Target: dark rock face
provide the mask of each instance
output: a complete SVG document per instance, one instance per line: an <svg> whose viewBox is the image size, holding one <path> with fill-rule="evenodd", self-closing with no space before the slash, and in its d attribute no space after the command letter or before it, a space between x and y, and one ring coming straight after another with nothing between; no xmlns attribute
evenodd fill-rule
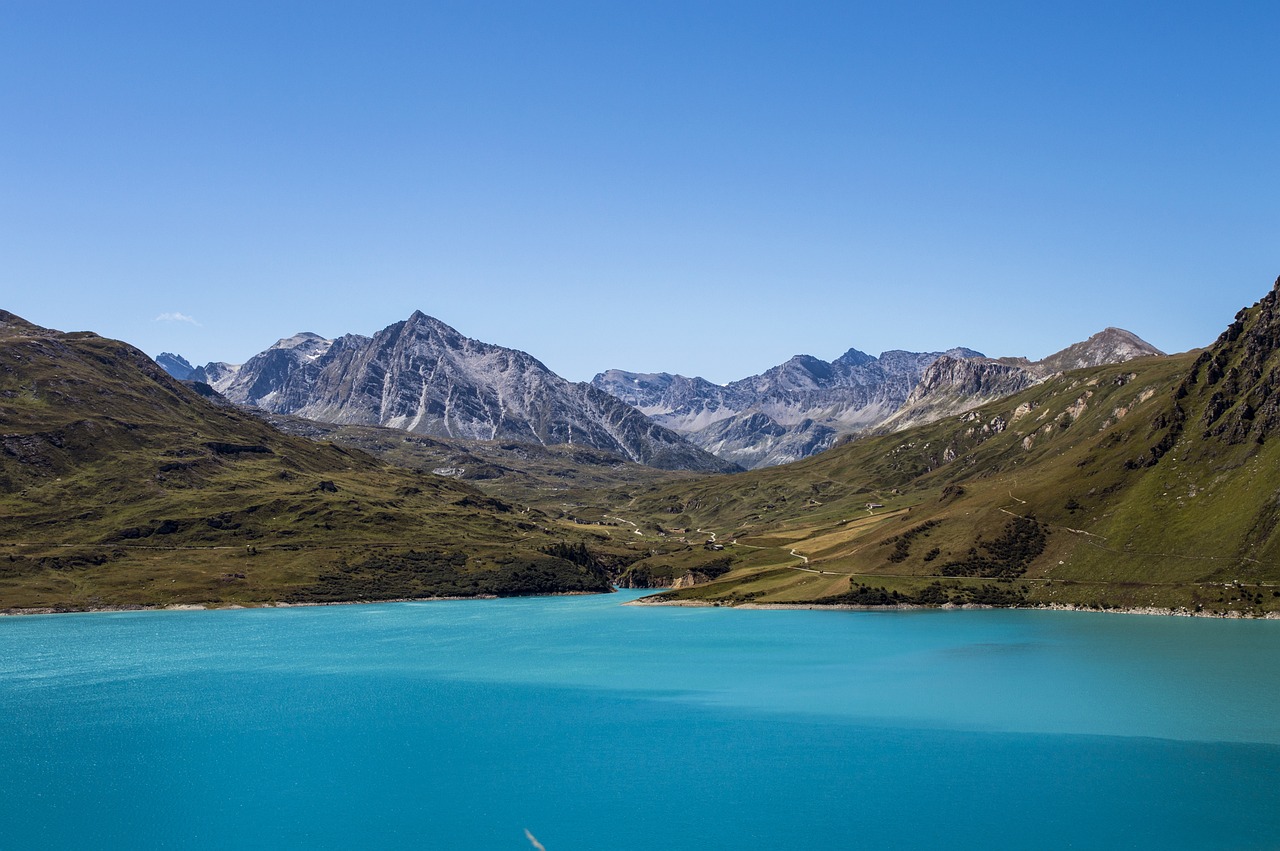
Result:
<svg viewBox="0 0 1280 851"><path fill-rule="evenodd" d="M326 422L385 426L433 436L486 440L512 440L540 444L577 444L616 452L629 459L660 468L728 471L737 468L699 449L621 401L589 385L567 382L527 353L473 340L435 319L417 311L408 320L390 325L371 338L351 335L328 341L311 333L284 339L240 367L223 367L221 378L208 382L235 403Z"/></svg>
<svg viewBox="0 0 1280 851"><path fill-rule="evenodd" d="M1186 425L1186 407L1193 401L1203 400L1204 409L1200 419L1205 440L1217 438L1233 445L1250 443L1263 444L1280 434L1280 278L1271 291L1252 307L1239 312L1234 321L1198 359L1181 387L1168 418L1171 433L1176 440ZM1162 453L1157 445L1152 451L1156 460Z"/></svg>

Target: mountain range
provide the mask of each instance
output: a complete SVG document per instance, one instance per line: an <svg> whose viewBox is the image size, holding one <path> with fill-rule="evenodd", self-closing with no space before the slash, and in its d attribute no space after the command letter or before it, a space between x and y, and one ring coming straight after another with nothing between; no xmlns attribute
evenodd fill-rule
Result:
<svg viewBox="0 0 1280 851"><path fill-rule="evenodd" d="M852 348L832 362L801 354L765 372L720 386L702 379L664 373L645 374L611 370L596 375L592 382L713 454L750 469L792 462L829 448L844 435L898 429L957 413L1026 388L1057 372L1124 361L1163 353L1128 331L1110 328L1037 362L1022 358L991 359L967 347L926 353L893 350L874 357Z"/></svg>
<svg viewBox="0 0 1280 851"><path fill-rule="evenodd" d="M417 312L370 337L350 334L332 340L307 331L284 338L241 365L215 362L196 368L179 355L164 352L156 359L173 377L207 384L234 404L334 424L383 426L436 437L592 447L656 468L722 472L788 463L828 449L844 436L929 422L1027 387L1056 372L1160 353L1130 332L1112 328L1037 362L1021 358L991 359L967 347L926 353L893 350L875 357L852 348L832 362L801 354L760 374L722 385L680 375L605 371L588 383L567 382L528 353L468 338L438 319Z"/></svg>
<svg viewBox="0 0 1280 851"><path fill-rule="evenodd" d="M309 332L282 339L242 365L215 363L191 370L185 378L206 383L235 404L336 424L385 426L434 437L516 441L542 445L578 445L615 452L626 459L658 468L726 472L739 468L698 448L607 393L588 384L568 382L527 353L471 339L438 320L416 311L405 321L394 323L371 337L351 334L330 340ZM169 354L168 362L181 361Z"/></svg>

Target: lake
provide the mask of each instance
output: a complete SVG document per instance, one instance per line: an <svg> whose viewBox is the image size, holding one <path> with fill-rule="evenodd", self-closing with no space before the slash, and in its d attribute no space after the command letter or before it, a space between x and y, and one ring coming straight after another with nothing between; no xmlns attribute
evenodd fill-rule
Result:
<svg viewBox="0 0 1280 851"><path fill-rule="evenodd" d="M615 595L275 609L106 613L0 618L0 848L252 848L531 849L526 829L550 851L625 849L1277 848L1280 841L1280 622L1035 611L776 611L622 606L639 591Z"/></svg>

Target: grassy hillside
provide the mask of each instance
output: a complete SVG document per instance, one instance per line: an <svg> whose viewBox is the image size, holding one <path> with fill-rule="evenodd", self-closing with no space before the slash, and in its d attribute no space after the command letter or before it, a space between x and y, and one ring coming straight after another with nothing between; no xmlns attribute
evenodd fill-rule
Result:
<svg viewBox="0 0 1280 851"><path fill-rule="evenodd" d="M605 489L638 490L658 485L692 481L702 476L688 471L663 470L629 461L614 453L578 445L539 445L508 441L475 441L427 436L393 428L331 424L284 415L262 414L267 422L285 432L363 451L391 464L424 473L433 471L469 484L498 499L535 507L555 517L570 515L579 507L591 501L594 493Z"/></svg>
<svg viewBox="0 0 1280 851"><path fill-rule="evenodd" d="M657 523L714 533L734 562L726 573L667 597L727 602L1063 604L1262 612L1280 608L1280 384L1280 311L1276 290L1247 311L1206 351L1065 373L1037 387L963 415L896 434L855 441L794 465L656 489L613 508L641 525Z"/></svg>
<svg viewBox="0 0 1280 851"><path fill-rule="evenodd" d="M40 607L70 609L115 605L201 603L245 604L460 595L609 590L608 574L644 554L607 530L578 526L486 495L465 483L391 466L363 452L284 434L253 417L206 400L172 379L144 355L128 345L86 333L62 335L0 312L0 609Z"/></svg>

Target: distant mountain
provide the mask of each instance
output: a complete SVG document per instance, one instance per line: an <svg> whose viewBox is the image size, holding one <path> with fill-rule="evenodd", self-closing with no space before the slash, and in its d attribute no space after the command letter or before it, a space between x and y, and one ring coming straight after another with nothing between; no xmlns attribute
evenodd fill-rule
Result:
<svg viewBox="0 0 1280 851"><path fill-rule="evenodd" d="M840 434L835 429L808 418L792 426L782 426L762 412L749 412L716 422L694 433L691 437L707 451L749 469L788 463L813 455L832 446Z"/></svg>
<svg viewBox="0 0 1280 851"><path fill-rule="evenodd" d="M618 399L588 384L567 382L528 353L470 339L437 319L418 312L370 337L348 335L331 340L307 332L283 339L240 366L215 362L195 371L190 378L207 383L234 403L330 423L385 426L431 436L480 440L513 440L545 445L579 445L615 452L625 458L657 468L728 472L739 468L702 450Z"/></svg>
<svg viewBox="0 0 1280 851"><path fill-rule="evenodd" d="M1041 378L1030 365L1020 366L984 358L960 359L944 356L930 364L899 410L882 422L876 431L895 431L959 414L983 404L1023 390L1039 382Z"/></svg>
<svg viewBox="0 0 1280 851"><path fill-rule="evenodd" d="M960 414L984 404L1020 391L1062 372L1127 362L1138 358L1163 355L1161 351L1130 332L1115 328L1107 329L1036 362L1023 358L974 358L959 360L945 356L931 363L900 409L882 423L877 430L894 431Z"/></svg>
<svg viewBox="0 0 1280 851"><path fill-rule="evenodd" d="M764 372L720 387L703 379L667 374L643 374L612 370L597 375L591 383L643 411L655 421L684 435L692 442L718 456L750 468L790 462L829 448L840 435L863 431L878 425L900 408L928 366L939 357L980 358L983 354L964 347L942 352L920 353L893 350L874 357L853 348L831 362L802 354Z"/></svg>
<svg viewBox="0 0 1280 851"><path fill-rule="evenodd" d="M902 428L956 413L1025 388L1059 371L1124 361L1161 352L1129 332L1110 328L1036 363L1024 358L991 359L967 347L924 353L893 350L874 357L853 348L830 363L809 355L798 355L766 372L721 386L701 379L663 373L643 374L609 369L591 382L716 455L751 469L790 462L830 449L841 436L878 430Z"/></svg>
<svg viewBox="0 0 1280 851"><path fill-rule="evenodd" d="M154 359L169 375L180 381L188 380L195 369L184 357L171 353L163 352Z"/></svg>
<svg viewBox="0 0 1280 851"><path fill-rule="evenodd" d="M1044 376L1059 372L1125 362L1139 358L1165 354L1130 331L1109 327L1085 340L1070 346L1037 362L1034 367Z"/></svg>

